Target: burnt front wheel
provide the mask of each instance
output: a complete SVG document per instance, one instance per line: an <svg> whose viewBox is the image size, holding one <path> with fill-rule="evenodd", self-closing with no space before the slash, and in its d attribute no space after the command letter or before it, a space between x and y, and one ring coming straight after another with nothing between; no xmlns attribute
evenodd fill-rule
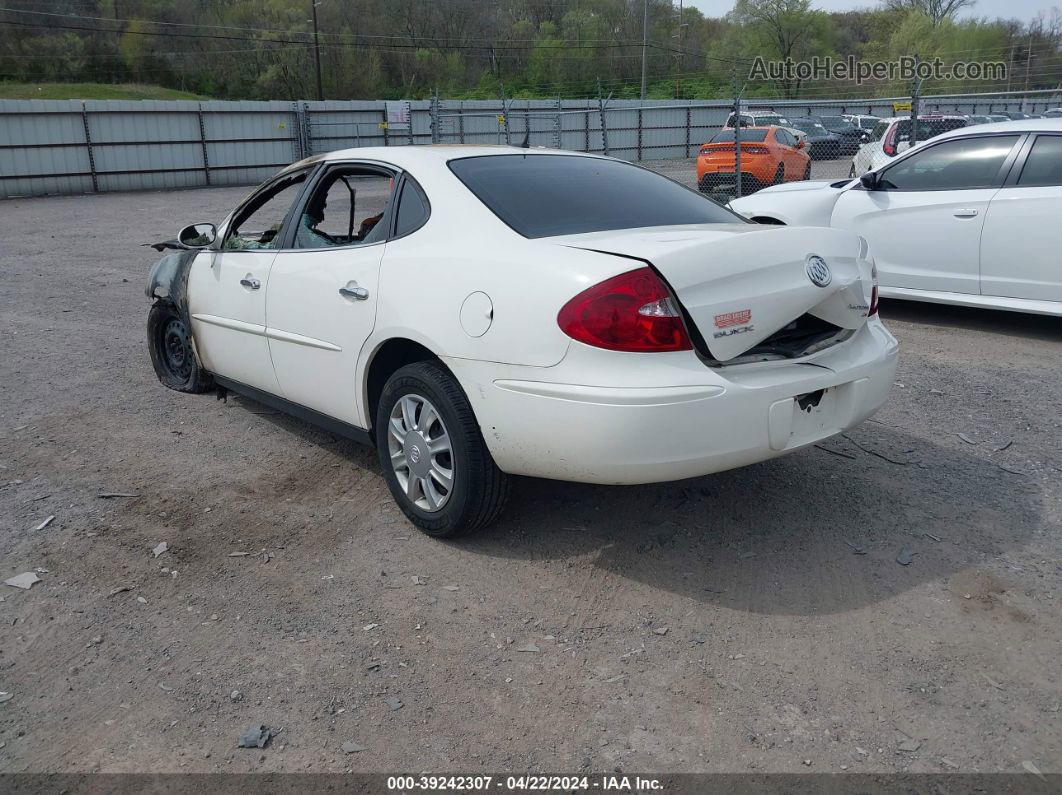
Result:
<svg viewBox="0 0 1062 795"><path fill-rule="evenodd" d="M149 314L147 331L149 351L155 373L162 384L177 391L192 393L208 392L214 385L211 375L200 366L193 348L190 330L178 311L171 303L160 301L153 306Z"/></svg>

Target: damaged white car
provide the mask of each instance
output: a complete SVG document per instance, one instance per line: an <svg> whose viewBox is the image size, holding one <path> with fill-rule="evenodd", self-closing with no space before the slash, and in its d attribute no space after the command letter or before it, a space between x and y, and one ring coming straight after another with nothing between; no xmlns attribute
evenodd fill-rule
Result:
<svg viewBox="0 0 1062 795"><path fill-rule="evenodd" d="M809 445L860 423L881 406L894 379L898 345L877 316L874 265L865 242L849 231L753 225L676 182L620 160L565 152L494 147L417 147L344 150L296 163L259 188L221 223L188 226L169 247L186 248L155 265L147 291L155 301L147 326L152 363L163 384L185 392L230 389L376 447L386 481L403 512L425 533L446 538L487 525L503 510L512 474L613 485L683 479L758 462Z"/></svg>

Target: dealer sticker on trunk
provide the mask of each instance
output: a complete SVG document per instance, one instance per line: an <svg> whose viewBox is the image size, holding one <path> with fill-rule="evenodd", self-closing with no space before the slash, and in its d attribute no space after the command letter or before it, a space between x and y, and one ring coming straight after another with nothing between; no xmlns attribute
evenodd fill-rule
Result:
<svg viewBox="0 0 1062 795"><path fill-rule="evenodd" d="M714 325L718 328L723 329L735 326L748 324L751 319L751 309L745 309L739 311L721 314L714 316Z"/></svg>
<svg viewBox="0 0 1062 795"><path fill-rule="evenodd" d="M751 308L722 314L714 315L714 324L719 330L713 334L713 338L722 338L751 331L755 328L751 323Z"/></svg>

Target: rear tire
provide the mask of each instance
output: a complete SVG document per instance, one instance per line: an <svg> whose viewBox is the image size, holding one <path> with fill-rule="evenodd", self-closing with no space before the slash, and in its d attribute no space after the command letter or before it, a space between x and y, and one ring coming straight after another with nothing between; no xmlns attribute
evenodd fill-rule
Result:
<svg viewBox="0 0 1062 795"><path fill-rule="evenodd" d="M215 388L211 374L202 368L195 352L190 331L183 317L171 303L159 301L152 308L149 314L147 329L148 346L153 367L160 382L167 387L176 391L191 393L203 393Z"/></svg>
<svg viewBox="0 0 1062 795"><path fill-rule="evenodd" d="M510 477L498 469L484 442L476 419L466 396L454 377L435 361L421 361L402 367L391 376L383 387L375 418L376 445L383 474L394 499L408 519L427 535L438 538L453 538L470 533L492 523L502 511L510 493Z"/></svg>

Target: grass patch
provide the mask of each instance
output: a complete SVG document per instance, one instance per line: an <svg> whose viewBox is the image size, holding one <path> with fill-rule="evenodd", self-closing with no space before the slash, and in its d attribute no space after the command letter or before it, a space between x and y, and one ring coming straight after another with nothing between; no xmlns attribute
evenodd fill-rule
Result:
<svg viewBox="0 0 1062 795"><path fill-rule="evenodd" d="M0 81L0 99L93 99L176 100L181 99L190 100L207 99L192 93L152 85L134 84L68 83L20 83Z"/></svg>

